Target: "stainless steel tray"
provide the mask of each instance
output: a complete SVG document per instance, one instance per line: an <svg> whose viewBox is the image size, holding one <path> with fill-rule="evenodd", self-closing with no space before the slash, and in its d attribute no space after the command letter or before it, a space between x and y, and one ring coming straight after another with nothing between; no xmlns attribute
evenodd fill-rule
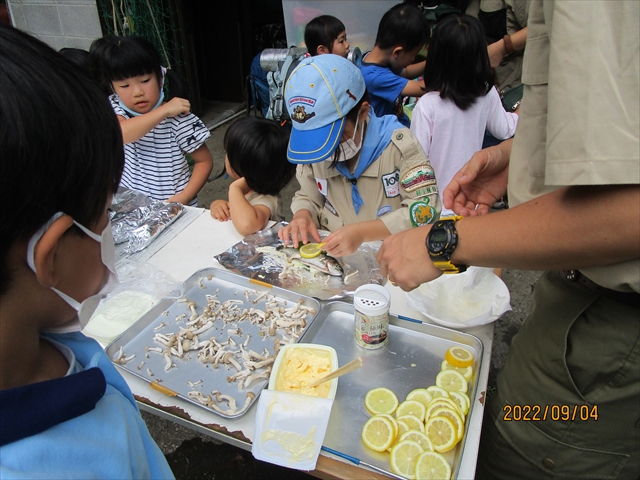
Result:
<svg viewBox="0 0 640 480"><path fill-rule="evenodd" d="M237 383L227 381L227 377L237 371L225 364L215 365L198 360L198 350L191 350L183 359L171 356L174 366L165 372L166 359L162 354L146 351L147 347L163 347L153 339L157 333L172 334L186 328L191 314L186 302L173 299L163 299L139 320L107 346L106 352L112 360L121 356L136 356L123 365L115 361L117 366L150 383L152 388L171 396L176 396L226 418L238 418L247 412L248 408L237 414L224 414L209 408L187 395L191 391L199 391L205 396L214 391L234 397L239 410L245 403L249 391L256 396L250 401L249 406L254 402L269 380L259 379L240 391ZM267 299L276 299L285 309L294 307L298 302L314 311L305 316L307 330L320 310L320 303L315 299L259 282L216 268L206 268L195 273L185 281L185 297L196 303L196 310L199 314L207 304L207 295L215 295L220 302L235 300L240 310L255 308L265 311ZM231 350L251 350L260 353L266 348L272 355L274 351L274 337L264 333L259 327L246 319L226 324L223 319L217 317L213 326L199 337L200 341L208 340L215 335L222 344L229 336L239 345ZM241 335L229 334L228 330L242 329ZM283 330L278 328L275 335L282 338ZM228 411L228 402L218 405ZM255 371L267 370L268 366ZM185 314L185 319L177 320ZM247 334L251 335L247 341Z"/></svg>
<svg viewBox="0 0 640 480"><path fill-rule="evenodd" d="M299 341L332 346L337 352L340 366L360 356L363 360L363 368L340 378L337 393L323 445L357 458L391 473L388 453L378 453L366 447L361 440L362 427L370 416L364 406L364 397L370 389L382 386L390 388L402 402L412 389L433 385L447 349L454 345L462 345L472 350L475 356L474 373L469 385L468 395L472 402L466 418L465 433L472 413L483 351L483 343L475 336L446 328L414 321L409 321L390 315L389 337L386 346L376 350L366 350L356 344L354 338L354 305L341 302L330 302L325 305L310 327L306 331ZM465 445L469 437L466 433L464 439L451 451L443 454L452 466L452 478L456 478Z"/></svg>

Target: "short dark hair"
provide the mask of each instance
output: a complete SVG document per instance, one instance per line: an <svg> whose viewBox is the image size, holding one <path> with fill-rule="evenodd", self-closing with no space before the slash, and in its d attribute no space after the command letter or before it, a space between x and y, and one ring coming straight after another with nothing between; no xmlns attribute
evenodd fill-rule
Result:
<svg viewBox="0 0 640 480"><path fill-rule="evenodd" d="M474 17L456 14L447 16L437 24L430 43L423 76L426 91L438 91L441 98L452 100L459 109L466 110L472 106L478 97L486 95L494 85L494 74L490 65L484 32L481 23Z"/></svg>
<svg viewBox="0 0 640 480"><path fill-rule="evenodd" d="M108 100L94 83L72 66L64 57L42 42L21 31L0 23L0 150L2 154L0 165L0 205L5 206L0 224L0 295L5 293L11 281L11 273L7 265L7 255L15 241L28 239L57 212L64 212L81 224L90 227L95 225L103 215L110 195L117 190L124 165L124 155L122 134L118 121Z"/></svg>
<svg viewBox="0 0 640 480"><path fill-rule="evenodd" d="M146 75L154 73L159 81L162 77L161 66L161 56L151 42L142 37L136 36L118 36L108 35L93 42L90 48L90 57L93 76L99 82L109 84L114 81L118 81L137 76Z"/></svg>
<svg viewBox="0 0 640 480"><path fill-rule="evenodd" d="M83 49L66 47L59 50L59 53L62 55L79 69L84 74L91 79L90 60L90 55L88 51Z"/></svg>
<svg viewBox="0 0 640 480"><path fill-rule="evenodd" d="M289 138L289 133L275 122L270 120L253 117L243 117L232 124L226 132L224 138L224 145L231 168L239 175L245 178L247 185L257 193L267 195L277 195L293 177L296 167L287 161L287 150Z"/></svg>
<svg viewBox="0 0 640 480"><path fill-rule="evenodd" d="M320 45L324 45L331 53L334 42L341 33L345 32L345 26L342 21L335 17L330 15L321 15L313 19L305 26L304 39L309 54L312 56L317 56L317 49Z"/></svg>
<svg viewBox="0 0 640 480"><path fill-rule="evenodd" d="M429 23L423 13L417 6L406 3L400 3L389 9L383 16L379 24L375 44L379 49L386 49L399 46L408 51L425 44L429 41L430 29Z"/></svg>

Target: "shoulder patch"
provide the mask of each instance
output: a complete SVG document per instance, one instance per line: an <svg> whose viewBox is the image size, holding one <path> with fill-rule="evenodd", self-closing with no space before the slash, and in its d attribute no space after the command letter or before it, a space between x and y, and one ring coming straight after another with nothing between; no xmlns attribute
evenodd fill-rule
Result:
<svg viewBox="0 0 640 480"><path fill-rule="evenodd" d="M415 227L423 226L434 222L437 217L437 213L435 208L429 205L426 201L421 200L413 203L409 208L409 212L412 225Z"/></svg>
<svg viewBox="0 0 640 480"><path fill-rule="evenodd" d="M315 177L316 183L317 186L319 191L322 195L326 197L328 193L328 190L327 179L323 179L321 178Z"/></svg>
<svg viewBox="0 0 640 480"><path fill-rule="evenodd" d="M429 164L424 164L410 169L402 176L401 183L402 188L407 192L411 192L419 188L436 184L436 177L433 169Z"/></svg>
<svg viewBox="0 0 640 480"><path fill-rule="evenodd" d="M400 193L400 173L397 168L394 172L382 175L381 180L383 184L386 198L392 198L398 196Z"/></svg>
<svg viewBox="0 0 640 480"><path fill-rule="evenodd" d="M388 205L384 205L377 210L376 218L377 217L378 218L391 212L392 210L391 206L387 204Z"/></svg>

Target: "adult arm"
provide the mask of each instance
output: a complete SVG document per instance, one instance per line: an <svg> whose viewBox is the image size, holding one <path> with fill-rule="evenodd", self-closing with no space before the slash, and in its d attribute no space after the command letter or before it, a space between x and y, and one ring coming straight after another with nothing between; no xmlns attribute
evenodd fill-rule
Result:
<svg viewBox="0 0 640 480"><path fill-rule="evenodd" d="M213 168L213 162L211 154L205 143L192 152L190 154L195 163L191 177L184 190L169 198L168 201L176 201L181 203L187 205L196 197L198 193L205 184Z"/></svg>
<svg viewBox="0 0 640 480"><path fill-rule="evenodd" d="M494 68L498 67L507 54L507 48L503 38L493 43L488 46L488 51L491 67ZM509 36L511 40L515 52L524 50L527 38L527 27L526 27Z"/></svg>
<svg viewBox="0 0 640 480"><path fill-rule="evenodd" d="M142 138L166 118L176 116L190 111L190 104L188 100L176 97L170 101L161 105L147 113L129 118L118 115L118 119L123 133L123 139L124 143L132 143Z"/></svg>

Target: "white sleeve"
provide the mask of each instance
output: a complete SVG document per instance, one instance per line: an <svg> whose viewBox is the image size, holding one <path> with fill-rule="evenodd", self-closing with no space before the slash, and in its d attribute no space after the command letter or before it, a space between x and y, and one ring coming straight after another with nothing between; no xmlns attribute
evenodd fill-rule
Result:
<svg viewBox="0 0 640 480"><path fill-rule="evenodd" d="M518 114L507 112L504 108L497 90L495 86L488 94L490 97L490 106L488 119L486 128L493 136L500 140L504 140L512 137L515 133L518 121Z"/></svg>
<svg viewBox="0 0 640 480"><path fill-rule="evenodd" d="M428 96L422 96L417 102L412 114L411 124L410 129L415 136L422 147L425 153L429 156L433 130L434 119L433 112L433 108Z"/></svg>

